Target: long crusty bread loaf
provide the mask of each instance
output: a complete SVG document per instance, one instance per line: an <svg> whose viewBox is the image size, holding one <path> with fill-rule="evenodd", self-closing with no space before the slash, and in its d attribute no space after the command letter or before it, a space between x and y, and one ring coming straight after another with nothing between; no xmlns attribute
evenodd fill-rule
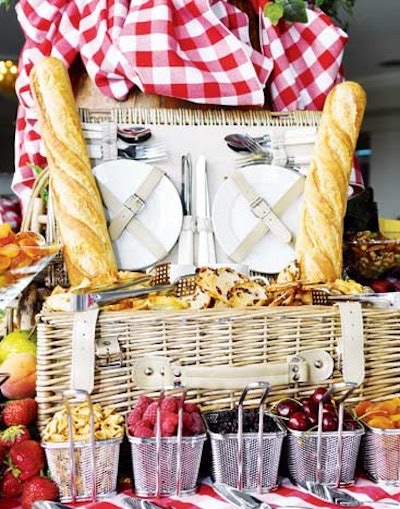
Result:
<svg viewBox="0 0 400 509"><path fill-rule="evenodd" d="M327 97L321 117L311 164L306 180L299 230L297 236L295 249L300 268L300 276L302 280L328 282L340 278L342 271L342 247L344 215L346 211L349 182L353 158L366 104L366 95L362 87L354 82L344 82L334 87Z"/></svg>
<svg viewBox="0 0 400 509"><path fill-rule="evenodd" d="M71 285L76 286L85 280L92 280L99 277L114 278L117 272L117 266L107 228L106 220L99 192L93 175L87 150L67 69L59 59L52 57L45 57L34 66L30 76L31 88L35 101L40 128L40 133L48 161L51 191L54 204L55 215L63 247L63 252Z"/></svg>

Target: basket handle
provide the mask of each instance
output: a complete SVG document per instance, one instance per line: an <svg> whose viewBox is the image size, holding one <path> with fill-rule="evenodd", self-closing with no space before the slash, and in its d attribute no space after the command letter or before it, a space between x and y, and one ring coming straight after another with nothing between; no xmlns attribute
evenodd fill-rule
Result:
<svg viewBox="0 0 400 509"><path fill-rule="evenodd" d="M45 186L49 177L49 171L46 167L38 176L36 179L32 189L32 193L27 205L22 221L21 226L21 231L26 231L31 230L35 219L39 223L39 218L34 216L41 210L43 206L42 199L39 197L40 193ZM42 203L38 207L38 200Z"/></svg>
<svg viewBox="0 0 400 509"><path fill-rule="evenodd" d="M225 365L207 366L180 366L172 362L168 357L154 356L145 356L137 359L134 368L134 376L136 384L140 389L158 389L166 384L173 384L177 377L187 389L197 388L217 390L242 390L244 386L253 382L268 382L271 386L278 385L285 385L295 383L320 383L329 379L333 372L334 362L330 354L323 349L313 349L315 350L304 351L288 358L287 362L279 363L260 363L243 366L229 366Z"/></svg>

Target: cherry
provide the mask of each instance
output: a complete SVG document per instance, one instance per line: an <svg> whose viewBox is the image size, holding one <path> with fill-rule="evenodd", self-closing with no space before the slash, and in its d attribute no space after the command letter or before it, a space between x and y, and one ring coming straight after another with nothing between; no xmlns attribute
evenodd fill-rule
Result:
<svg viewBox="0 0 400 509"><path fill-rule="evenodd" d="M323 387L319 387L315 389L311 396L314 401L314 402L319 403L326 393L327 391L327 389ZM327 404L330 401L326 401Z"/></svg>
<svg viewBox="0 0 400 509"><path fill-rule="evenodd" d="M370 285L374 292L379 293L385 293L389 291L390 291L390 283L386 280L375 280L370 283Z"/></svg>
<svg viewBox="0 0 400 509"><path fill-rule="evenodd" d="M345 420L343 424L343 429L347 431L353 431L361 429L357 421L353 420Z"/></svg>
<svg viewBox="0 0 400 509"><path fill-rule="evenodd" d="M331 403L323 403L322 409L323 413L329 413L336 414L336 410L333 404Z"/></svg>
<svg viewBox="0 0 400 509"><path fill-rule="evenodd" d="M298 431L305 431L309 429L310 427L310 422L307 416L304 412L300 411L297 411L292 414L289 418L288 425L289 428Z"/></svg>
<svg viewBox="0 0 400 509"><path fill-rule="evenodd" d="M332 431L336 431L338 426L338 420L335 414L327 412L323 414L322 423L322 431L328 431L326 432Z"/></svg>
<svg viewBox="0 0 400 509"><path fill-rule="evenodd" d="M279 401L276 407L276 412L279 416L284 417L289 417L294 413L300 411L301 411L302 407L300 403L296 400L288 398Z"/></svg>
<svg viewBox="0 0 400 509"><path fill-rule="evenodd" d="M303 412L308 416L312 416L316 415L318 410L318 406L314 400L311 397L301 398L301 403L303 408Z"/></svg>

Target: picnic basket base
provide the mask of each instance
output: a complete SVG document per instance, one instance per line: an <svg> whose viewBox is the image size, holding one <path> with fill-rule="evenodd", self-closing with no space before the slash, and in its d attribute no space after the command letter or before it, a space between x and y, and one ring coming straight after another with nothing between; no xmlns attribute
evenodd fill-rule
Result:
<svg viewBox="0 0 400 509"><path fill-rule="evenodd" d="M169 367L173 373L178 369L220 367L242 368L249 365L262 367L288 361L287 357L315 349L325 350L334 360L334 371L324 385L342 381L341 322L338 308L322 306L303 306L288 308L252 308L246 309L124 312L100 311L95 328L94 386L91 395L92 402L113 406L123 414L132 408L137 397L144 393L155 396L160 388L165 385L165 372ZM37 348L37 382L38 426L42 427L62 405L61 392L70 388L71 380L72 344L75 312L43 312L38 317ZM398 366L400 362L400 311L365 308L362 312L364 335L364 352L359 352L365 363L364 381L348 400L348 404L361 398L376 400L388 399L400 393ZM187 397L202 405L204 411L232 407L243 389L215 388L213 379L207 381L208 387L202 386L201 380L191 389L184 379L182 383L189 389ZM272 385L269 397L271 402L286 396L297 397L311 392L321 382ZM147 378L152 378L151 370L145 370L139 381L137 367L142 359L165 359L166 364L160 368L158 387L146 386ZM120 355L114 358L101 355L100 345L117 344Z"/></svg>

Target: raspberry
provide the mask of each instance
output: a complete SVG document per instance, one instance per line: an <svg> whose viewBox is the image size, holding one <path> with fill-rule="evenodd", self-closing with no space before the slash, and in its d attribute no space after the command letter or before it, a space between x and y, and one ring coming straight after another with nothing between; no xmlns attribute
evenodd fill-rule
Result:
<svg viewBox="0 0 400 509"><path fill-rule="evenodd" d="M204 432L204 428L202 419L200 414L196 412L195 412L191 414L193 421L191 428L192 433L195 435L201 434Z"/></svg>
<svg viewBox="0 0 400 509"><path fill-rule="evenodd" d="M146 409L153 401L154 400L150 397L145 395L140 395L134 406L134 410L138 410L142 415Z"/></svg>
<svg viewBox="0 0 400 509"><path fill-rule="evenodd" d="M162 412L161 413L161 435L164 436L173 436L176 432L177 427L178 423L178 418L177 414L168 411L164 411Z"/></svg>
<svg viewBox="0 0 400 509"><path fill-rule="evenodd" d="M190 430L192 426L193 422L193 418L191 414L185 411L184 410L182 418L183 422L183 429Z"/></svg>
<svg viewBox="0 0 400 509"><path fill-rule="evenodd" d="M141 421L135 426L134 431L134 437L143 438L155 437L154 432L152 428L141 423L146 421Z"/></svg>
<svg viewBox="0 0 400 509"><path fill-rule="evenodd" d="M200 409L198 405L194 403L186 402L188 403L184 403L184 410L189 413L200 413Z"/></svg>
<svg viewBox="0 0 400 509"><path fill-rule="evenodd" d="M127 419L127 423L128 427L133 426L136 424L141 420L141 413L138 409L134 409L128 414Z"/></svg>
<svg viewBox="0 0 400 509"><path fill-rule="evenodd" d="M175 413L177 413L178 409L178 403L177 399L173 396L168 396L170 397L165 397L161 402L161 410L170 412Z"/></svg>
<svg viewBox="0 0 400 509"><path fill-rule="evenodd" d="M158 401L153 401L146 409L143 414L143 419L147 420L153 427L156 422L157 416Z"/></svg>

